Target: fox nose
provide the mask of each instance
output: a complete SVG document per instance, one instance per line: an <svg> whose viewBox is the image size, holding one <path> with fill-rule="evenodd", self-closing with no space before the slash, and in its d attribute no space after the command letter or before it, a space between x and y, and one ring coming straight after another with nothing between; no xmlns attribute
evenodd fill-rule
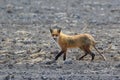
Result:
<svg viewBox="0 0 120 80"><path fill-rule="evenodd" d="M57 38L52 38L56 41L57 41Z"/></svg>

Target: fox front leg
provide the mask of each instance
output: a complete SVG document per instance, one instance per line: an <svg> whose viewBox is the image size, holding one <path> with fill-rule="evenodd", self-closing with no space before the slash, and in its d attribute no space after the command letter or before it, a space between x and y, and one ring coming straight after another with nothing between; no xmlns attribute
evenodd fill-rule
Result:
<svg viewBox="0 0 120 80"><path fill-rule="evenodd" d="M63 59L65 62L66 58L66 52L64 52Z"/></svg>
<svg viewBox="0 0 120 80"><path fill-rule="evenodd" d="M60 51L62 52L59 52L55 58L56 61L64 52L65 51Z"/></svg>

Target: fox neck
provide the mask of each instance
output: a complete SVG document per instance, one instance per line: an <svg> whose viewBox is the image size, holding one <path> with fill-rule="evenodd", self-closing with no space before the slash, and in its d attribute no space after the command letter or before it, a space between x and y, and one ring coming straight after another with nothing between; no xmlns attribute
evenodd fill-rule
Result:
<svg viewBox="0 0 120 80"><path fill-rule="evenodd" d="M58 38L58 42L59 42L63 41L66 37L67 35L61 32L60 33L60 34Z"/></svg>
<svg viewBox="0 0 120 80"><path fill-rule="evenodd" d="M62 36L63 38L65 34L62 32L61 31L58 39L58 40L62 38Z"/></svg>

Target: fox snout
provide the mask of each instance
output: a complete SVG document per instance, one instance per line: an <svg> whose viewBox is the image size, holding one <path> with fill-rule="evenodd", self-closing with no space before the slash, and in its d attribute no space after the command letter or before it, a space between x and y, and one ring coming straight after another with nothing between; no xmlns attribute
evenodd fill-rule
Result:
<svg viewBox="0 0 120 80"><path fill-rule="evenodd" d="M53 37L53 38L56 42L58 39L58 37Z"/></svg>
<svg viewBox="0 0 120 80"><path fill-rule="evenodd" d="M57 41L57 38L52 38L56 41Z"/></svg>

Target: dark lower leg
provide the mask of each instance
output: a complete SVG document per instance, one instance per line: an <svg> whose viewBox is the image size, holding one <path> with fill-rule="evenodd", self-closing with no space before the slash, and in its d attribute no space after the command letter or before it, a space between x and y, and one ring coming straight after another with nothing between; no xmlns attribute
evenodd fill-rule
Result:
<svg viewBox="0 0 120 80"><path fill-rule="evenodd" d="M64 51L60 51L62 52L59 52L57 56L56 55L55 60L57 60L62 54L63 52L64 54Z"/></svg>
<svg viewBox="0 0 120 80"><path fill-rule="evenodd" d="M95 56L95 54L91 52L90 54L92 58L91 57L91 61L93 61Z"/></svg>
<svg viewBox="0 0 120 80"><path fill-rule="evenodd" d="M63 58L63 60L66 60L66 53L64 53Z"/></svg>
<svg viewBox="0 0 120 80"><path fill-rule="evenodd" d="M79 58L79 60L83 59L86 55L87 57L87 53L84 54L84 55Z"/></svg>

